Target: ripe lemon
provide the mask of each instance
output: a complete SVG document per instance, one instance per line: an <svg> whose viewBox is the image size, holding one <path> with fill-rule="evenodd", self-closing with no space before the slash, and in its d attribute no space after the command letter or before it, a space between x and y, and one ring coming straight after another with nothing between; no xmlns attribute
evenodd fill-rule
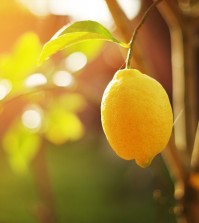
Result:
<svg viewBox="0 0 199 223"><path fill-rule="evenodd" d="M106 136L112 148L118 156L126 160L135 160L138 165L142 167L147 167L155 156L163 150L167 144L171 134L173 123L173 117L172 110L168 96L161 84L154 79L146 75L135 69L125 69L117 71L113 78L106 88L102 98L101 107L101 112L102 126Z"/></svg>

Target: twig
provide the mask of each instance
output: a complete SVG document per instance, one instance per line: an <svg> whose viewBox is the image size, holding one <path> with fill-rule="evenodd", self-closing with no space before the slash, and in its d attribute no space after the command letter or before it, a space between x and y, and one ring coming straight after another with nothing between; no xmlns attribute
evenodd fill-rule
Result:
<svg viewBox="0 0 199 223"><path fill-rule="evenodd" d="M5 106L11 103L16 100L23 98L27 96L31 96L39 93L55 91L59 91L68 92L72 90L69 88L65 88L51 85L47 85L45 86L31 89L27 89L27 91L22 92L13 96L7 98L2 101L0 105L3 106Z"/></svg>
<svg viewBox="0 0 199 223"><path fill-rule="evenodd" d="M186 189L186 185L185 185L187 174L185 169L180 159L179 158L179 154L174 143L174 140L173 136L172 136L166 149L162 153L164 161L169 171L169 172L174 184L174 196L176 201L176 205L174 210L176 217L182 219L183 215L183 199L186 192L185 189Z"/></svg>
<svg viewBox="0 0 199 223"><path fill-rule="evenodd" d="M191 166L192 170L196 170L197 169L198 171L199 167L199 123L198 121L198 126L196 132L194 144L192 155L191 160Z"/></svg>
<svg viewBox="0 0 199 223"><path fill-rule="evenodd" d="M127 69L131 68L131 61L133 50L135 40L137 36L138 32L144 23L146 19L148 16L148 15L154 7L162 1L163 0L158 0L152 3L150 7L146 10L140 21L134 30L132 37L130 41L130 48L129 48L127 57L126 62L126 67Z"/></svg>
<svg viewBox="0 0 199 223"><path fill-rule="evenodd" d="M121 8L116 0L105 0L111 14L116 25L117 29L124 40L125 42L129 42L132 36L133 29L134 25L137 21L137 19L129 20L125 13L124 12ZM134 60L137 64L142 65L143 65L142 70L143 68L143 72L145 72L147 70L143 64L142 54L139 49L139 48L135 46L136 50L134 52ZM126 51L125 54L126 56Z"/></svg>
<svg viewBox="0 0 199 223"><path fill-rule="evenodd" d="M166 150L162 153L163 155L163 157L167 165L167 166L170 170L171 174L175 181L184 181L187 175L187 173L186 173L183 165L180 159L179 160L179 155L178 151L174 142L174 136L172 135L169 142Z"/></svg>

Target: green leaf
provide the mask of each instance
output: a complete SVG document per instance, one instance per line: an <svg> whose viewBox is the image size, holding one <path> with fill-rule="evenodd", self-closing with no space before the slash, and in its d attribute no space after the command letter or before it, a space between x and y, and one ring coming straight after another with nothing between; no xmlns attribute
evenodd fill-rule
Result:
<svg viewBox="0 0 199 223"><path fill-rule="evenodd" d="M101 50L104 45L104 42L100 40L96 40L92 41L83 41L81 42L68 47L67 47L65 51L63 51L63 55L67 57L69 55L75 52L80 52L86 55L88 61L92 60L99 54Z"/></svg>
<svg viewBox="0 0 199 223"><path fill-rule="evenodd" d="M45 116L45 130L44 134L47 140L57 145L59 145L63 144L68 141L72 141L77 140L81 138L84 132L84 129L82 124L80 120L77 115L72 112L67 111L67 110L62 107L51 107L53 108L49 109Z"/></svg>
<svg viewBox="0 0 199 223"><path fill-rule="evenodd" d="M3 138L3 147L8 156L8 159L12 169L17 173L20 174L24 174L28 169L30 163L36 154L39 148L40 144L40 139L39 135L30 131L26 128L19 122L17 121L6 133L6 134Z"/></svg>
<svg viewBox="0 0 199 223"><path fill-rule="evenodd" d="M40 54L41 50L41 45L40 41L38 37L35 33L31 32L27 32L20 36L16 43L15 43L13 51L9 54L0 56L0 64L1 78L6 78L15 82L22 80L26 77L32 72L35 71L37 60Z"/></svg>
<svg viewBox="0 0 199 223"><path fill-rule="evenodd" d="M50 41L47 42L44 46L39 59L39 63L41 63L48 58L59 51L64 49L65 48L70 46L84 41L93 40L100 40L109 41L118 44L123 47L125 48L129 48L129 44L122 42L117 39L103 26L97 22L87 20L89 21L82 21L76 22L69 26L65 27L64 27L55 34Z"/></svg>
<svg viewBox="0 0 199 223"><path fill-rule="evenodd" d="M36 71L37 65L37 60L40 54L41 50L41 44L38 35L32 32L27 32L20 36L18 40L16 42L13 49L10 53L4 55L0 55L0 79L3 79L9 82L11 86L11 90L9 93L10 96L26 90L26 85L25 87L24 81L28 76Z"/></svg>
<svg viewBox="0 0 199 223"><path fill-rule="evenodd" d="M58 98L56 96L56 100L54 97L52 104L50 105L53 107L61 107L67 111L73 113L78 112L84 109L85 107L86 102L82 95L81 95L77 93L72 93L68 94L65 94L61 96Z"/></svg>

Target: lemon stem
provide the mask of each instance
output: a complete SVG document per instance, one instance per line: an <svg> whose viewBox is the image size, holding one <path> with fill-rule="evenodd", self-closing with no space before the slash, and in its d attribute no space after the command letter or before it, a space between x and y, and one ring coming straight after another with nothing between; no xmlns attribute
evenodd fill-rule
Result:
<svg viewBox="0 0 199 223"><path fill-rule="evenodd" d="M134 30L132 37L129 44L130 45L129 48L126 61L126 68L129 69L131 68L131 62L133 50L134 43L137 36L138 32L144 23L150 12L156 5L162 1L163 0L158 0L154 2L153 2L145 12L140 21Z"/></svg>

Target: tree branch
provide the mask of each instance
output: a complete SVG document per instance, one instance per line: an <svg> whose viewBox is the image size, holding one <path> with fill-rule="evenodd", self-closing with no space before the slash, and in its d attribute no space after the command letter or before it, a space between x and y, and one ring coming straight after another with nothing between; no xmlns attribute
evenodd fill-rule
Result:
<svg viewBox="0 0 199 223"><path fill-rule="evenodd" d="M40 203L38 206L38 216L42 223L56 223L57 221L55 211L54 203L54 199L51 182L50 181L48 170L46 161L45 146L45 139L42 139L41 148L40 146L39 150L32 163L32 167L35 178L36 184L38 191L40 199Z"/></svg>
<svg viewBox="0 0 199 223"><path fill-rule="evenodd" d="M198 126L196 132L194 145L191 159L191 167L193 171L199 170L199 123L198 121Z"/></svg>
<svg viewBox="0 0 199 223"><path fill-rule="evenodd" d="M112 16L117 27L122 36L126 42L129 42L130 39L132 34L133 29L132 26L131 22L127 17L121 8L116 0L105 0L110 12L111 12Z"/></svg>

